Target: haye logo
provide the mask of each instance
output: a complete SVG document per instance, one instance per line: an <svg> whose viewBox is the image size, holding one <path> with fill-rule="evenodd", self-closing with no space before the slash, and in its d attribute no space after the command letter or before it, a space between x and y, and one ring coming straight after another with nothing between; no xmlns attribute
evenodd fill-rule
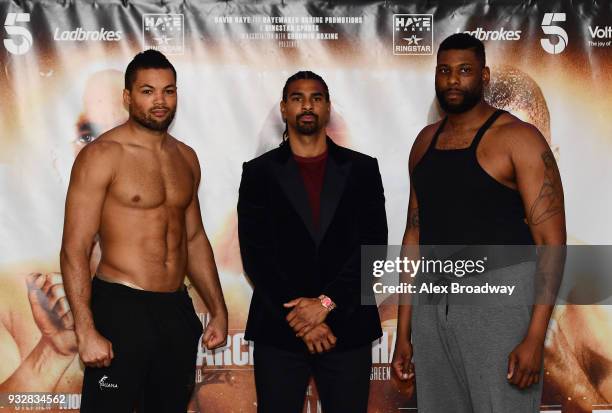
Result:
<svg viewBox="0 0 612 413"><path fill-rule="evenodd" d="M393 51L394 55L431 55L433 47L433 15L429 14L395 14L393 17Z"/></svg>
<svg viewBox="0 0 612 413"><path fill-rule="evenodd" d="M169 54L184 54L184 18L183 14L143 14L143 50L150 49L154 49Z"/></svg>
<svg viewBox="0 0 612 413"><path fill-rule="evenodd" d="M551 38L541 38L541 45L546 52L550 54L559 54L565 49L568 43L568 34L562 27L552 24L555 22L566 22L566 13L545 13L542 22L542 29L544 34L552 36L552 38L556 38L556 42L554 44L551 42Z"/></svg>
<svg viewBox="0 0 612 413"><path fill-rule="evenodd" d="M21 23L26 23L30 21L30 13L8 13L5 19L4 27L6 32L11 38L4 38L4 45L9 53L19 55L25 54L31 48L33 41L32 35L28 29L18 24Z"/></svg>

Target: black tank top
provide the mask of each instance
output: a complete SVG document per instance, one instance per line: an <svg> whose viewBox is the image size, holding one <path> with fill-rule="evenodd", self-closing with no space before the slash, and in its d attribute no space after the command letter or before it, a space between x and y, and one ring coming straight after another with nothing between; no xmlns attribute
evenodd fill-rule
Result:
<svg viewBox="0 0 612 413"><path fill-rule="evenodd" d="M486 172L477 161L476 150L482 137L487 130L504 111L498 109L481 127L468 148L449 150L436 149L437 140L447 121L446 117L436 132L425 154L413 171L413 183L419 206L420 245L525 245L534 244L530 231L524 220L525 216L523 205L519 192L498 182Z"/></svg>

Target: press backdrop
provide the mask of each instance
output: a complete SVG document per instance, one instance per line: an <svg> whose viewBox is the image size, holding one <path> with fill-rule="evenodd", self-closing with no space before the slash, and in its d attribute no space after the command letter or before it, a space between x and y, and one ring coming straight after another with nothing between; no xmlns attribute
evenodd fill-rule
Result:
<svg viewBox="0 0 612 413"><path fill-rule="evenodd" d="M128 117L121 100L124 68L135 54L149 47L165 52L178 71L178 110L170 132L196 150L204 172L199 192L204 222L213 246L230 314L229 346L214 353L201 352L194 362L198 383L190 408L196 412L254 412L256 408L251 345L242 338L252 289L244 276L238 249L236 206L242 163L278 145L284 128L278 108L285 79L298 70L312 70L323 76L329 86L333 110L328 134L338 143L378 158L384 185L391 243L399 245L404 230L409 188L407 161L412 142L422 127L441 118L434 91L435 52L439 43L450 34L467 31L484 41L493 79L486 99L537 126L549 142L558 161L564 185L569 241L575 244L610 244L611 236L612 127L609 116L612 99L612 7L608 2L570 1L527 2L499 1L238 1L0 1L0 20L4 20L0 87L0 392L43 391L72 394L62 408L78 409L82 369L74 352L71 359L52 360L52 367L36 374L49 378L43 387L35 378L20 383L17 376L39 343L53 309L40 293L26 288L27 273L58 273L64 204L71 164L81 148ZM586 411L612 409L612 349L612 311L608 306L558 306L547 342L542 410ZM370 412L414 411L417 405L413 390L397 383L389 369L395 335L396 306L383 302L380 309L385 334L374 344ZM321 411L312 385L305 401L305 412ZM191 291L204 324L208 310Z"/></svg>

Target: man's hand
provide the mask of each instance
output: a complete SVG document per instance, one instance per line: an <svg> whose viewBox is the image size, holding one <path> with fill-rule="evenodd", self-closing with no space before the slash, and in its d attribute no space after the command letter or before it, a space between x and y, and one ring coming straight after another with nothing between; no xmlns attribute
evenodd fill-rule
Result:
<svg viewBox="0 0 612 413"><path fill-rule="evenodd" d="M32 273L27 276L26 281L28 289L28 296L34 320L41 332L43 340L49 343L57 353L64 356L75 355L77 352L77 344L76 335L74 331L74 320L68 304L63 286L61 274L57 273L50 273L46 274L36 273Z"/></svg>
<svg viewBox="0 0 612 413"><path fill-rule="evenodd" d="M335 347L337 339L327 324L321 323L312 329L302 337L302 338L311 354L319 353L319 354L330 350Z"/></svg>
<svg viewBox="0 0 612 413"><path fill-rule="evenodd" d="M397 338L392 362L393 370L400 381L406 381L411 380L415 377L414 370L414 366L412 362L413 351L411 343L408 339L403 339Z"/></svg>
<svg viewBox="0 0 612 413"><path fill-rule="evenodd" d="M284 308L294 308L287 316L286 319L298 337L302 337L324 321L329 311L322 305L320 299L316 298L307 298L301 297L284 304Z"/></svg>
<svg viewBox="0 0 612 413"><path fill-rule="evenodd" d="M112 348L112 343L101 335L93 328L83 334L79 335L78 346L80 357L84 364L89 367L109 367L114 356Z"/></svg>
<svg viewBox="0 0 612 413"><path fill-rule="evenodd" d="M513 384L522 389L529 387L534 384L539 382L542 364L544 340L527 336L510 354L508 358L508 372L507 379Z"/></svg>
<svg viewBox="0 0 612 413"><path fill-rule="evenodd" d="M228 324L226 315L220 316L212 317L208 323L204 332L203 339L203 343L206 348L210 350L221 347L225 346L227 341Z"/></svg>

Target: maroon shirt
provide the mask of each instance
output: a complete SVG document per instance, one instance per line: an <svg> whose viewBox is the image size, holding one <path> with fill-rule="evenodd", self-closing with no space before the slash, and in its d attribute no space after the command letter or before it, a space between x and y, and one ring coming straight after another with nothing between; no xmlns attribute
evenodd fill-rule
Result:
<svg viewBox="0 0 612 413"><path fill-rule="evenodd" d="M320 211L320 200L327 157L327 149L324 153L315 157L310 157L306 158L293 155L298 165L308 196L314 228L318 229L319 225Z"/></svg>

